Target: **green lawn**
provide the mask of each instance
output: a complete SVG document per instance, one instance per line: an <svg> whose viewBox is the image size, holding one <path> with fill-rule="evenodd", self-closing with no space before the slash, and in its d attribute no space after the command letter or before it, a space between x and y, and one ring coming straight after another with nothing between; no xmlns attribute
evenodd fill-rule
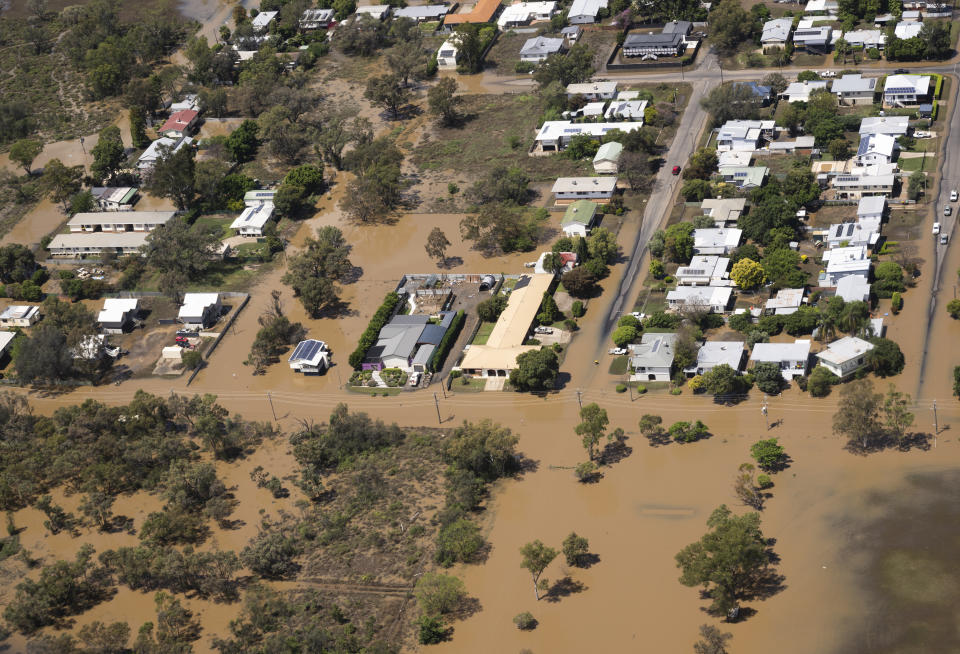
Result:
<svg viewBox="0 0 960 654"><path fill-rule="evenodd" d="M486 378L480 377L462 377L451 381L450 390L455 393L462 392L482 392L485 390L486 382Z"/></svg>
<svg viewBox="0 0 960 654"><path fill-rule="evenodd" d="M373 388L361 386L347 386L348 390L355 393L371 395L371 396L386 395L395 396L402 392L403 388L392 387L384 388L376 387L378 388Z"/></svg>
<svg viewBox="0 0 960 654"><path fill-rule="evenodd" d="M934 171L937 165L936 156L932 154L928 154L925 158L921 157L907 158L899 158L898 165L901 170L905 172L911 172L920 170L929 171Z"/></svg>
<svg viewBox="0 0 960 654"><path fill-rule="evenodd" d="M615 375L623 375L627 372L629 361L629 355L621 355L613 358L609 366L608 373Z"/></svg>
<svg viewBox="0 0 960 654"><path fill-rule="evenodd" d="M486 344L489 337L496 323L486 322L482 322L474 338L471 342L471 344L482 345Z"/></svg>

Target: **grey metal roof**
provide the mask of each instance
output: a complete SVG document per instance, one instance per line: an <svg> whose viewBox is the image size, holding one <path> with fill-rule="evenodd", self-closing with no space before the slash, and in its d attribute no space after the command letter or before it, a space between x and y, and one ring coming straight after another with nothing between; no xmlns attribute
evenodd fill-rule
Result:
<svg viewBox="0 0 960 654"><path fill-rule="evenodd" d="M436 345L430 344L423 344L418 349L412 360L412 364L426 365L432 357L436 349Z"/></svg>
<svg viewBox="0 0 960 654"><path fill-rule="evenodd" d="M521 56L544 55L554 54L560 51L564 43L564 38L551 38L539 36L527 40L524 44L520 51Z"/></svg>
<svg viewBox="0 0 960 654"><path fill-rule="evenodd" d="M431 344L438 345L441 341L447 330L445 327L435 324L427 324L419 337L418 342L422 344Z"/></svg>
<svg viewBox="0 0 960 654"><path fill-rule="evenodd" d="M683 34L676 32L672 33L660 32L662 33L646 34L638 33L628 35L623 44L624 49L655 46L679 46L683 41Z"/></svg>
<svg viewBox="0 0 960 654"><path fill-rule="evenodd" d="M692 23L688 21L673 21L666 24L662 29L662 33L669 34L678 33L684 36L689 33L692 28Z"/></svg>

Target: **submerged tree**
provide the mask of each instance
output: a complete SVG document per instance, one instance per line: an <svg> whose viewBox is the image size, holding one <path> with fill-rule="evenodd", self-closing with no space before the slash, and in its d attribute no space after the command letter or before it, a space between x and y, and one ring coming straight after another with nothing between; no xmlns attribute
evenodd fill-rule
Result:
<svg viewBox="0 0 960 654"><path fill-rule="evenodd" d="M558 554L556 550L545 545L540 540L536 540L524 545L520 550L522 556L521 567L529 571L531 575L534 586L536 599L541 599L540 591L545 590L548 586L546 579L541 579L541 575Z"/></svg>

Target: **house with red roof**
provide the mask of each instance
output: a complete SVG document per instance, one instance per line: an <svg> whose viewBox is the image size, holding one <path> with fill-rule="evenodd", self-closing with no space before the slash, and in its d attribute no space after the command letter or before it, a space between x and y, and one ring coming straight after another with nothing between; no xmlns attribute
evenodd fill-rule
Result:
<svg viewBox="0 0 960 654"><path fill-rule="evenodd" d="M161 136L179 138L190 135L197 125L199 118L199 112L195 110L181 110L173 113L158 131Z"/></svg>

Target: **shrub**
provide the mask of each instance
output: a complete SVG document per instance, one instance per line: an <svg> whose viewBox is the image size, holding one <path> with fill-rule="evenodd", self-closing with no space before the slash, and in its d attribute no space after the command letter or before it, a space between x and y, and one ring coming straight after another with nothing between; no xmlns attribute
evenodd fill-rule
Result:
<svg viewBox="0 0 960 654"><path fill-rule="evenodd" d="M644 394L647 392L647 388L643 385L638 384L634 389L637 394Z"/></svg>
<svg viewBox="0 0 960 654"><path fill-rule="evenodd" d="M786 458L786 454L784 448L779 445L777 437L759 441L751 446L751 455L762 469L768 471L776 470L783 465Z"/></svg>
<svg viewBox="0 0 960 654"><path fill-rule="evenodd" d="M445 361L450 350L455 343L465 321L465 315L463 311L458 311L430 360L428 367L431 372L435 372L440 369Z"/></svg>
<svg viewBox="0 0 960 654"><path fill-rule="evenodd" d="M582 301L577 300L572 303L571 309L571 313L574 318L579 318L585 315L585 308Z"/></svg>
<svg viewBox="0 0 960 654"><path fill-rule="evenodd" d="M581 482L585 483L593 479L597 472L597 464L591 461L587 461L581 463L576 466L574 472L577 479Z"/></svg>
<svg viewBox="0 0 960 654"><path fill-rule="evenodd" d="M688 380L687 385L690 390L695 393L702 391L704 389L705 385L702 375L696 375Z"/></svg>
<svg viewBox="0 0 960 654"><path fill-rule="evenodd" d="M616 393L622 393L626 392L627 388L627 386L626 385L622 383L618 383L615 388Z"/></svg>
<svg viewBox="0 0 960 654"><path fill-rule="evenodd" d="M806 382L807 389L813 397L826 397L830 392L832 385L838 381L838 378L831 372L823 366L817 366L812 372Z"/></svg>
<svg viewBox="0 0 960 654"><path fill-rule="evenodd" d="M894 314L898 314L902 308L903 304L902 296L900 292L894 292L891 296L891 309Z"/></svg>
<svg viewBox="0 0 960 654"><path fill-rule="evenodd" d="M436 617L423 615L417 620L419 642L422 644L436 644L442 642L446 637L446 631L441 620Z"/></svg>
<svg viewBox="0 0 960 654"><path fill-rule="evenodd" d="M638 335L635 327L628 325L620 326L613 332L612 337L613 342L619 347L623 347L635 341Z"/></svg>
<svg viewBox="0 0 960 654"><path fill-rule="evenodd" d="M359 370L367 351L375 344L381 329L392 316L395 309L400 300L400 296L396 293L392 292L387 294L383 302L374 314L358 342L357 348L350 354L348 362L355 370Z"/></svg>
<svg viewBox="0 0 960 654"><path fill-rule="evenodd" d="M729 327L734 330L745 333L753 326L751 315L747 312L731 315L728 322Z"/></svg>
<svg viewBox="0 0 960 654"><path fill-rule="evenodd" d="M694 422L680 421L673 424L669 427L668 432L672 438L678 442L688 443L696 441L709 436L709 432L705 424L698 420Z"/></svg>
<svg viewBox="0 0 960 654"><path fill-rule="evenodd" d="M759 474L756 479L757 486L761 489L766 489L772 487L773 483L770 476L766 474Z"/></svg>
<svg viewBox="0 0 960 654"><path fill-rule="evenodd" d="M514 617L513 621L519 630L530 630L536 627L537 621L530 612L522 612Z"/></svg>
<svg viewBox="0 0 960 654"><path fill-rule="evenodd" d="M678 387L679 388L674 388L670 390L670 394L676 396L681 394L682 393L682 389Z"/></svg>

